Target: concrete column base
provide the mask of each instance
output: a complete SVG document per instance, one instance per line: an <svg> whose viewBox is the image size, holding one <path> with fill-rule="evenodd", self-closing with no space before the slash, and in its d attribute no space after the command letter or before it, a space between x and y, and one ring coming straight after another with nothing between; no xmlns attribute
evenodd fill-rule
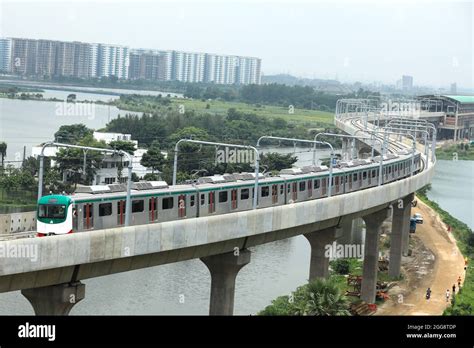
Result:
<svg viewBox="0 0 474 348"><path fill-rule="evenodd" d="M211 276L211 289L209 315L233 315L234 306L235 284L236 277L240 269L249 263L251 254L249 250L245 249L239 251L237 255L233 252L205 257L200 260L206 265L210 272Z"/></svg>
<svg viewBox="0 0 474 348"><path fill-rule="evenodd" d="M390 239L390 255L389 270L388 272L390 277L398 278L400 276L401 266L401 259L404 247L405 245L408 250L408 244L409 238L405 238L409 233L410 216L411 208L411 203L413 199L413 194L405 197L400 201L392 205L393 209L392 225ZM404 234L406 235L404 240Z"/></svg>
<svg viewBox="0 0 474 348"><path fill-rule="evenodd" d="M83 299L85 298L85 285L80 282L75 283L68 283L36 288L26 289L21 290L22 295L25 296L32 306L36 315L68 315L73 306Z"/></svg>
<svg viewBox="0 0 474 348"><path fill-rule="evenodd" d="M410 231L409 233L410 225L411 211L412 205L411 207L411 202L414 198L414 194L412 193L404 198L404 201L410 202L404 207L406 208L403 212L403 221L408 221L408 223L405 223L402 228L402 255L407 256L408 256L409 248L409 239Z"/></svg>
<svg viewBox="0 0 474 348"><path fill-rule="evenodd" d="M331 244L335 241L336 237L336 227L332 227L326 229L313 232L304 235L310 243L311 247L311 255L310 266L309 281L313 281L317 278L328 278L329 274L329 263L330 259L326 255L326 246Z"/></svg>
<svg viewBox="0 0 474 348"><path fill-rule="evenodd" d="M374 303L376 295L376 287L378 267L378 259L379 249L378 242L382 223L388 216L387 208L363 217L366 225L366 233L364 253L364 257L363 272L361 288L361 299L368 303Z"/></svg>

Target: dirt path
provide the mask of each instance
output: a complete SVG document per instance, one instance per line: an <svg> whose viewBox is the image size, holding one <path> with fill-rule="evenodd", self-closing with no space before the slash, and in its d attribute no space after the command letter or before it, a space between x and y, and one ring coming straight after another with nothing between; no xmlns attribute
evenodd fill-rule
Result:
<svg viewBox="0 0 474 348"><path fill-rule="evenodd" d="M412 209L412 214L421 212L425 223L417 225L415 241L422 245L414 251L413 262L404 265L407 269L405 273L407 279L389 293L392 298L379 307L376 315L441 315L450 302L446 302L446 290L449 289L452 293L452 285L457 283L458 275L464 280L464 259L457 246L454 238L434 210L433 210L418 199L417 207ZM425 300L426 290L429 286L432 291L430 300Z"/></svg>

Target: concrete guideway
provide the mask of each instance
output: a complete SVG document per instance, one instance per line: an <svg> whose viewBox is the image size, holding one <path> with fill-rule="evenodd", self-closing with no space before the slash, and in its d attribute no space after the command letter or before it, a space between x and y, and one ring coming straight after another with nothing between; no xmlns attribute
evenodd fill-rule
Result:
<svg viewBox="0 0 474 348"><path fill-rule="evenodd" d="M23 290L24 295L30 300L37 314L67 314L72 307L61 302L72 293L77 295L78 301L85 296L79 280L196 258L202 259L212 275L210 314L232 314L236 274L250 259L249 247L303 234L310 241L311 249L310 279L328 276L328 260L321 256L323 248L337 238L337 231L342 222L361 217L366 221L368 237L366 241L362 298L368 302L374 302L375 298L377 245L381 225L393 203L405 202L400 208L396 204L394 209L403 209L401 213L394 213L394 224L407 226L409 222L411 194L431 181L434 165L411 177L368 189L322 199L221 215L101 230L51 237L0 241L0 246L7 249L33 245L38 251L37 261L26 258L5 258L0 265L0 292ZM390 274L397 274L400 270L401 255L408 249L408 227L396 233L397 240L390 255L395 261ZM353 134L359 129L348 122L336 118L336 125L347 133Z"/></svg>

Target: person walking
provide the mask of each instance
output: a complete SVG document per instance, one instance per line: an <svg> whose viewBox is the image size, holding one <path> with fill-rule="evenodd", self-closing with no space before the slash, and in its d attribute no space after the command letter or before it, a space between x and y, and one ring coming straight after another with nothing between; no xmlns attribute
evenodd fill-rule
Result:
<svg viewBox="0 0 474 348"><path fill-rule="evenodd" d="M450 292L448 288L446 291L446 302L449 302L450 294Z"/></svg>
<svg viewBox="0 0 474 348"><path fill-rule="evenodd" d="M429 300L431 295L431 290L429 287L426 292L426 299Z"/></svg>
<svg viewBox="0 0 474 348"><path fill-rule="evenodd" d="M461 276L459 276L457 281L458 283L458 289L460 289L461 285L461 280L462 282Z"/></svg>
<svg viewBox="0 0 474 348"><path fill-rule="evenodd" d="M454 297L456 290L456 286L457 285L453 284L452 289L452 294Z"/></svg>

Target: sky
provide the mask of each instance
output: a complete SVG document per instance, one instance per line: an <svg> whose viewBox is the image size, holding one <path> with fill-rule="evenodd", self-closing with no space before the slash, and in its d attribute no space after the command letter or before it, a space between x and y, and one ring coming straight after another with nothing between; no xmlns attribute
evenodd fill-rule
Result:
<svg viewBox="0 0 474 348"><path fill-rule="evenodd" d="M344 82L377 82L393 84L404 75L414 76L414 84L435 87L447 87L455 81L459 87L473 89L473 27L474 7L472 1L424 1L420 0L358 1L341 0L331 1L250 0L192 1L186 0L84 1L0 0L0 36L107 43L126 45L132 48L151 48L254 56L262 59L262 71L265 75L288 73L299 77L337 79Z"/></svg>

